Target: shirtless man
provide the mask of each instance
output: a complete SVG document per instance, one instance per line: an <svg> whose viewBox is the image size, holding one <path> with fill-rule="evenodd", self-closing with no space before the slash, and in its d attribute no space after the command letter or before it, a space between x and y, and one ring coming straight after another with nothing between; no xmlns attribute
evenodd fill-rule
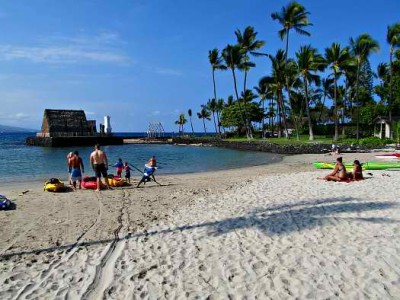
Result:
<svg viewBox="0 0 400 300"><path fill-rule="evenodd" d="M110 188L107 176L108 164L108 160L106 155L104 151L100 150L100 146L101 145L97 144L95 146L95 150L91 153L90 158L90 162L97 178L97 187L96 191L100 191L101 179L101 175L103 175L103 177L108 188L109 190Z"/></svg>
<svg viewBox="0 0 400 300"><path fill-rule="evenodd" d="M76 181L79 181L79 189L81 189L82 175L83 172L84 174L84 167L83 162L81 158L78 151L75 151L72 156L69 160L69 166L71 170L71 179L73 186L74 190L76 190Z"/></svg>

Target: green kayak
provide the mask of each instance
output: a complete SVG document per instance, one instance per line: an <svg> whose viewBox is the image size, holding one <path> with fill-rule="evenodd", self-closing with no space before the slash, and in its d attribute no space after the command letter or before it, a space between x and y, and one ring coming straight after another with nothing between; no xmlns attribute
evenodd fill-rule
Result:
<svg viewBox="0 0 400 300"><path fill-rule="evenodd" d="M363 170L383 170L396 168L400 168L400 162L377 162L371 161L373 162L368 162L362 163L362 166ZM334 169L335 165L335 162L314 162L313 165L315 168L322 169ZM347 170L348 169L352 169L354 164L350 163L346 163L344 164Z"/></svg>

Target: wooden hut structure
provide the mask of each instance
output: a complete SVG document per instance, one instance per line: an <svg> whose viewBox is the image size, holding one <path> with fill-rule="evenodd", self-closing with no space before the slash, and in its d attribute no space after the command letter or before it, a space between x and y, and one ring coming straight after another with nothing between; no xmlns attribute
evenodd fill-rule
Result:
<svg viewBox="0 0 400 300"><path fill-rule="evenodd" d="M391 122L388 118L379 116L374 121L374 136L380 138L380 139L387 138L393 138L394 130L396 128L393 128L394 126L400 119L398 116L393 116Z"/></svg>
<svg viewBox="0 0 400 300"><path fill-rule="evenodd" d="M45 109L43 117L42 124L41 132L37 134L37 136L44 137L63 137L86 136L94 136L96 133L96 121L92 120L88 121L86 118L85 112L82 110L65 110Z"/></svg>

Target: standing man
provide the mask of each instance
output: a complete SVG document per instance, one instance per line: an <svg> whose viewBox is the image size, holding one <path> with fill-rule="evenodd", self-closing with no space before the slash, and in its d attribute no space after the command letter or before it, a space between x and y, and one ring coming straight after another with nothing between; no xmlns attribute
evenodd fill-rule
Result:
<svg viewBox="0 0 400 300"><path fill-rule="evenodd" d="M90 158L90 162L97 178L97 187L96 191L100 191L101 177L102 174L108 188L109 189L111 189L109 185L107 176L108 164L108 160L106 155L104 151L100 150L100 146L101 145L97 144L95 146L95 150L91 153Z"/></svg>
<svg viewBox="0 0 400 300"><path fill-rule="evenodd" d="M82 159L79 156L79 152L75 151L73 155L69 160L69 166L71 170L71 179L73 186L74 190L76 190L76 181L79 181L79 189L81 189L82 175L83 172L84 174L84 167Z"/></svg>

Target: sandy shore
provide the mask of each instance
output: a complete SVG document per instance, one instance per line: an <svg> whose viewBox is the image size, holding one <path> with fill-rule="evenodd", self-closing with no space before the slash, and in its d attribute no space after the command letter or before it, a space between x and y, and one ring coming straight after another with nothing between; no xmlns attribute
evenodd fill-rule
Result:
<svg viewBox="0 0 400 300"><path fill-rule="evenodd" d="M283 161L272 165L199 174L158 176L161 187L151 183L142 188L126 187L98 193L90 190L55 194L42 191L42 183L27 183L22 186L0 186L0 192L16 202L16 210L0 211L0 299L198 299L241 299L245 298L276 299L400 299L400 212L399 201L400 171L372 171L365 181L346 183L327 182L316 179L330 171L313 169L312 161L332 161L335 157L323 155L298 155L285 157ZM360 160L371 160L376 153L342 154L345 161Z"/></svg>

